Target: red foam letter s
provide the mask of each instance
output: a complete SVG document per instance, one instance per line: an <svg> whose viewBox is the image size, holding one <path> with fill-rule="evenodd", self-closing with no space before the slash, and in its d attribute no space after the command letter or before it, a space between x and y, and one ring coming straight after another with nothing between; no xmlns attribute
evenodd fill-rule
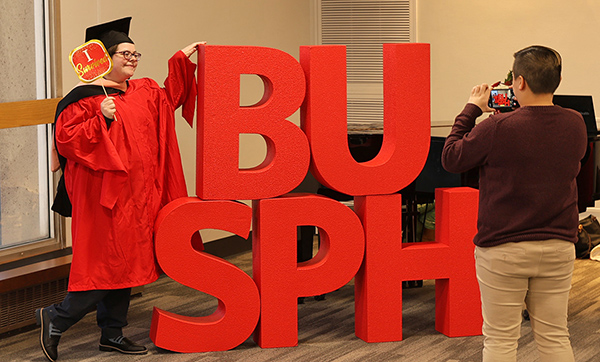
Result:
<svg viewBox="0 0 600 362"><path fill-rule="evenodd" d="M311 46L301 47L300 60L307 76L307 95L302 108L302 126L310 141L312 156L311 172L323 184L340 192L351 195L381 195L394 193L409 185L419 174L425 163L428 154L430 134L430 91L429 44L385 44L383 49L384 59L384 136L382 148L376 158L363 163L357 163L350 154L347 141L346 82L345 46Z"/></svg>
<svg viewBox="0 0 600 362"><path fill-rule="evenodd" d="M301 66L291 55L276 49L256 47L201 46L199 56L199 105L197 143L197 167L196 194L203 199L219 200L258 199L278 196L292 190L304 180L310 161L310 152L307 139L301 129L285 119L298 109L304 99L305 89L305 78ZM263 163L254 169L239 170L239 134L261 134L267 143L267 156ZM240 74L255 74L261 77L265 85L265 95L258 104L248 107L240 107Z"/></svg>
<svg viewBox="0 0 600 362"><path fill-rule="evenodd" d="M305 194L289 194L280 198L254 201L253 258L253 275L261 295L261 318L254 337L261 348L295 346L298 341L298 325L297 298L303 296L318 295L333 291L350 281L358 269L362 260L364 248L364 233L359 219L353 211L341 203L321 196ZM297 264L297 226L310 225L318 226L321 244L319 251L315 257L309 261Z"/></svg>
<svg viewBox="0 0 600 362"><path fill-rule="evenodd" d="M251 334L257 323L259 316L260 299L256 285L246 273L224 260L193 249L191 238L198 230L209 228L229 231L246 238L250 230L251 208L246 205L231 201L203 201L196 198L180 198L170 203L161 210L157 219L155 235L156 251L158 262L167 275L182 284L219 298L217 310L209 316L196 317L182 316L159 309L155 307L152 320L150 336L155 345L162 348L179 352L198 352L221 351L233 348L244 342Z"/></svg>

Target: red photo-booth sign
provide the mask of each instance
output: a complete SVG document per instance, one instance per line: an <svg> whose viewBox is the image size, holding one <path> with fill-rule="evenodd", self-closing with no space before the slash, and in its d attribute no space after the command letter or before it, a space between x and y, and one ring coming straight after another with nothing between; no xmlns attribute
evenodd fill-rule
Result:
<svg viewBox="0 0 600 362"><path fill-rule="evenodd" d="M112 68L112 61L103 44L98 40L91 40L74 49L69 56L70 61L76 72L80 80L87 83L91 82L102 77L110 72Z"/></svg>

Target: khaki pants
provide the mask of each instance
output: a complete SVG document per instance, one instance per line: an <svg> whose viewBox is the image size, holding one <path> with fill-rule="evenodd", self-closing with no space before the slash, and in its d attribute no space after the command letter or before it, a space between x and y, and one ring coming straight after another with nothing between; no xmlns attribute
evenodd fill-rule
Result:
<svg viewBox="0 0 600 362"><path fill-rule="evenodd" d="M530 315L531 324L540 357L540 362L574 362L567 325L568 302L575 257L574 244L563 240L551 239L551 240L511 243L486 248L476 247L475 252L477 275L480 288L482 302L484 346L483 355L483 362L505 362L516 361L516 354L522 319L522 311L524 302Z"/></svg>

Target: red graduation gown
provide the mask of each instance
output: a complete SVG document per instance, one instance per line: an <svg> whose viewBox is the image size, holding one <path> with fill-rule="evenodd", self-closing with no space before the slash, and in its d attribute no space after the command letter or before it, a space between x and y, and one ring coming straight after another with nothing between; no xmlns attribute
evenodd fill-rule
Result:
<svg viewBox="0 0 600 362"><path fill-rule="evenodd" d="M184 114L191 122L196 92L194 76L195 66L181 51L169 59L169 73L163 89L152 79L130 80L127 91L115 96L116 116L109 129L99 108L104 95L87 97L67 106L57 118L55 134L57 149L67 159L64 174L66 188L73 207L72 222L73 256L69 281L69 292L102 289L118 289L142 285L156 281L161 271L155 259L153 237L154 224L158 211L167 203L187 194L175 129L174 110L184 104Z"/></svg>

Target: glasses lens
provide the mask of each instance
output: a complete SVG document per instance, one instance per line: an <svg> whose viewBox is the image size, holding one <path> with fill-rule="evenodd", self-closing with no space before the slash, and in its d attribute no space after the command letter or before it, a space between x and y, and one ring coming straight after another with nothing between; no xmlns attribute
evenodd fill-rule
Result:
<svg viewBox="0 0 600 362"><path fill-rule="evenodd" d="M134 53L129 52L131 51L120 51L122 52L117 52L117 54L121 54L125 60L126 59L127 61L136 60L136 61L139 60L141 58L141 54L136 52Z"/></svg>

